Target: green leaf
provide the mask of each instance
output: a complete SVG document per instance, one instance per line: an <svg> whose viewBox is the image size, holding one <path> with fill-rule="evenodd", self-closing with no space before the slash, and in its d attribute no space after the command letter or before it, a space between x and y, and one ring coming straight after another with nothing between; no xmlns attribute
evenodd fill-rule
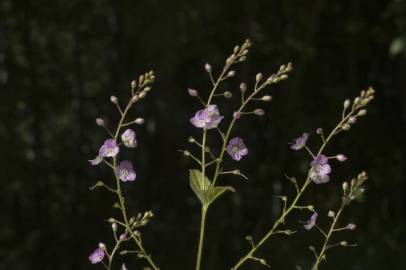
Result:
<svg viewBox="0 0 406 270"><path fill-rule="evenodd" d="M193 169L195 170L190 170L190 185L192 189L202 204L203 205L209 204L206 198L207 189L208 190L211 184L210 180L206 177L205 176L203 180L203 176L202 173L198 170Z"/></svg>
<svg viewBox="0 0 406 270"><path fill-rule="evenodd" d="M211 203L213 202L227 191L235 192L235 190L233 187L229 186L216 186L209 190L207 194L207 198L210 204Z"/></svg>
<svg viewBox="0 0 406 270"><path fill-rule="evenodd" d="M235 191L233 187L227 186L220 186L212 187L211 182L207 177L203 177L202 173L198 170L190 170L190 185L192 189L202 204L203 206L207 206L213 202L223 194L227 191Z"/></svg>

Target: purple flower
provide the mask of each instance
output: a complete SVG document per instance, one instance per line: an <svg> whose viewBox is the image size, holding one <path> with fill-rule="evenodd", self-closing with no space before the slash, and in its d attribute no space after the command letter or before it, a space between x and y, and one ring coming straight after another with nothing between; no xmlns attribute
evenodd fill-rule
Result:
<svg viewBox="0 0 406 270"><path fill-rule="evenodd" d="M336 159L341 162L343 162L347 160L347 157L346 156L342 154L338 154L337 156L336 154Z"/></svg>
<svg viewBox="0 0 406 270"><path fill-rule="evenodd" d="M236 137L230 140L226 150L227 150L227 152L233 159L237 161L241 160L242 156L246 155L248 154L248 150L242 139L238 137Z"/></svg>
<svg viewBox="0 0 406 270"><path fill-rule="evenodd" d="M102 261L105 255L104 250L100 247L96 249L89 257L89 259L92 264L96 264Z"/></svg>
<svg viewBox="0 0 406 270"><path fill-rule="evenodd" d="M101 147L100 146L99 152L99 156L104 157L113 157L117 155L119 151L119 147L117 145L116 141L113 139L107 139Z"/></svg>
<svg viewBox="0 0 406 270"><path fill-rule="evenodd" d="M133 166L130 161L126 160L125 160L121 162L116 170L116 174L119 179L120 179L124 182L130 181L134 181L136 178L136 174L134 170Z"/></svg>
<svg viewBox="0 0 406 270"><path fill-rule="evenodd" d="M209 129L216 128L223 118L220 114L218 109L216 105L209 105L206 109L197 111L192 119L191 117L191 122L195 127Z"/></svg>
<svg viewBox="0 0 406 270"><path fill-rule="evenodd" d="M312 229L316 224L316 220L318 215L317 213L313 213L309 220L308 220L304 226L305 229L308 230Z"/></svg>
<svg viewBox="0 0 406 270"><path fill-rule="evenodd" d="M103 161L103 159L99 154L97 157L91 160L88 161L92 164L91 165L95 166L99 164Z"/></svg>
<svg viewBox="0 0 406 270"><path fill-rule="evenodd" d="M294 143L291 145L291 149L296 150L298 150L302 148L306 145L306 142L308 138L309 134L307 133L303 133L301 137L296 138Z"/></svg>
<svg viewBox="0 0 406 270"><path fill-rule="evenodd" d="M127 129L122 133L121 138L125 146L131 148L135 148L137 145L136 135L134 131L131 129Z"/></svg>
<svg viewBox="0 0 406 270"><path fill-rule="evenodd" d="M312 167L310 173L310 177L313 182L317 184L325 183L329 181L329 175L331 171L331 167L328 163L328 158L321 154L317 156L316 156L314 160L310 163Z"/></svg>

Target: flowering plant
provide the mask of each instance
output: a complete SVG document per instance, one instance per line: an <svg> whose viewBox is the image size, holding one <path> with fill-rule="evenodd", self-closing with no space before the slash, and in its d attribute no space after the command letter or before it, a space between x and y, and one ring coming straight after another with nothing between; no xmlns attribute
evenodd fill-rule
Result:
<svg viewBox="0 0 406 270"><path fill-rule="evenodd" d="M236 73L234 69L238 64L245 61L252 43L247 39L241 46L236 46L217 77L210 64L205 64L204 68L208 75L212 87L206 98L195 89L188 89L188 94L198 100L202 106L190 120L190 124L201 131L201 138L190 137L188 141L198 150L181 150L182 153L196 163L197 168L189 169L189 184L201 205L201 221L197 249L195 269L200 270L202 266L206 219L209 208L227 192L236 192L233 187L220 184L222 177L232 175L248 179L235 165L228 165L249 157L249 150L243 139L241 134L234 134L234 127L248 116L263 116L265 112L264 108L251 107L258 102L271 102L272 96L263 93L267 88L288 78L288 73L293 69L290 63L280 66L278 71L267 76L258 73L251 88L244 82L240 83L237 93L226 91L220 92L222 83L235 77ZM350 247L356 245L343 241L333 242L333 234L338 231L355 230L356 226L353 222L341 227L339 219L348 205L364 192L363 184L367 178L366 172L362 172L349 182L343 182L342 187L343 194L340 206L335 211L329 210L326 216L332 220L330 226L326 229L318 225L318 219L323 217L317 207L309 203L302 202L302 196L311 184L327 184L333 176L334 161L343 162L348 158L343 154L328 155L326 148L337 135L347 131L362 117L367 113L365 108L374 97L374 90L370 87L353 100L348 99L344 101L341 117L336 126L326 133L319 127L315 133L320 139L320 145L313 151L308 143L309 133L304 132L301 136L293 140L290 147L293 151L305 150L310 157L308 170L304 180L300 181L293 177L286 177L295 189L295 196L290 199L285 195L279 196L283 203L280 215L269 228L266 234L256 241L251 237L246 237L251 246L231 268L233 270L239 269L248 261L258 262L265 266L269 266L266 260L256 255L257 250L275 234L293 235L295 231L287 228L286 221L290 213L294 210L310 211L310 216L303 226L304 230L318 229L324 240L319 248L309 247L315 258L310 269L317 270L331 248L339 246ZM101 263L109 270L113 267L113 261L117 253L123 255L135 253L147 263L149 268L160 269L143 246L139 229L147 224L154 215L149 211L132 217L126 210L121 184L134 181L137 177L132 164L129 160L119 161L119 155L124 148L131 150L138 146L135 131L129 128L122 132L122 128L136 124L141 124L145 121L141 117L129 122L126 118L127 113L135 103L144 98L151 89L151 84L155 78L151 71L131 83L131 96L127 106L123 110L115 96L111 96L111 102L116 105L121 117L114 132L109 129L101 118L96 119L97 125L105 128L110 137L103 143L96 158L90 160L91 165L105 164L112 169L116 185L112 187L101 181L91 188L102 187L115 194L119 200L114 206L120 210L122 216L108 219L112 227L115 244L110 250L102 242L89 258L91 264ZM223 114L216 103L216 99L221 98L231 99L236 94L240 96L235 111ZM135 244L135 250L122 250L122 243L132 240ZM216 137L220 143L220 147L209 145L208 136ZM232 163L223 163L227 159L232 159ZM123 263L121 269L127 269Z"/></svg>

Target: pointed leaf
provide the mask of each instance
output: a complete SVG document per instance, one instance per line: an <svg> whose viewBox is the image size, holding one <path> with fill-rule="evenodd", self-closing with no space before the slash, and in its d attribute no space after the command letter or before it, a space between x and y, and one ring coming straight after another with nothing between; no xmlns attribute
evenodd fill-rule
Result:
<svg viewBox="0 0 406 270"><path fill-rule="evenodd" d="M235 192L235 190L233 187L229 186L216 186L209 190L207 194L207 199L209 203L211 203L213 202L227 191Z"/></svg>
<svg viewBox="0 0 406 270"><path fill-rule="evenodd" d="M208 189L209 189L211 184L210 180L206 177L203 178L203 177L202 173L198 170L193 169L195 170L190 170L190 185L192 189L202 204L202 205L206 205L208 203L207 196Z"/></svg>

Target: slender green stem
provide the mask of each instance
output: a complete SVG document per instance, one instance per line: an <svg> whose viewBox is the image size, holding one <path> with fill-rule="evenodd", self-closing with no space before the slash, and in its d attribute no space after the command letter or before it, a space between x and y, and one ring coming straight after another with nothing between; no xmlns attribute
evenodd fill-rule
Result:
<svg viewBox="0 0 406 270"><path fill-rule="evenodd" d="M321 250L316 259L316 261L313 266L312 269L313 270L318 270L320 264L327 249L328 245L328 243L334 231L334 229L339 218L345 206L345 202L343 201L339 210L335 216L332 224L329 230L329 231L325 237L325 241Z"/></svg>
<svg viewBox="0 0 406 270"><path fill-rule="evenodd" d="M206 218L208 207L204 206L202 208L201 218L200 233L199 239L199 243L196 261L196 270L199 270L201 266L201 262L203 249L204 238L205 232L205 228Z"/></svg>
<svg viewBox="0 0 406 270"><path fill-rule="evenodd" d="M241 258L235 266L230 269L236 270L242 266L247 260L254 258L253 255L257 249L265 243L278 227L282 223L284 223L285 219L290 212L295 208L297 203L301 197L303 193L311 182L310 175L310 168L309 170L306 179L302 187L290 205L275 222L272 227L263 238L246 253L246 255ZM318 151L316 156L322 153L325 148L330 141L333 137L335 135L340 131L342 125L347 122L348 118L354 113L353 109L347 116L342 119L336 127L332 130L327 138Z"/></svg>
<svg viewBox="0 0 406 270"><path fill-rule="evenodd" d="M117 167L117 158L113 156L113 160L112 169L113 169L116 181L116 189L119 202L120 209L127 229L140 250L143 254L145 259L147 260L151 267L155 270L159 270L159 268L153 261L150 255L147 254L141 242L134 234L131 228L131 224L129 222L126 210L124 198L122 194L121 185L120 179L116 175L115 171ZM121 115L121 118L117 126L116 131L114 136L114 140L117 141L119 134L124 122L126 115L131 107L133 103L130 101Z"/></svg>

